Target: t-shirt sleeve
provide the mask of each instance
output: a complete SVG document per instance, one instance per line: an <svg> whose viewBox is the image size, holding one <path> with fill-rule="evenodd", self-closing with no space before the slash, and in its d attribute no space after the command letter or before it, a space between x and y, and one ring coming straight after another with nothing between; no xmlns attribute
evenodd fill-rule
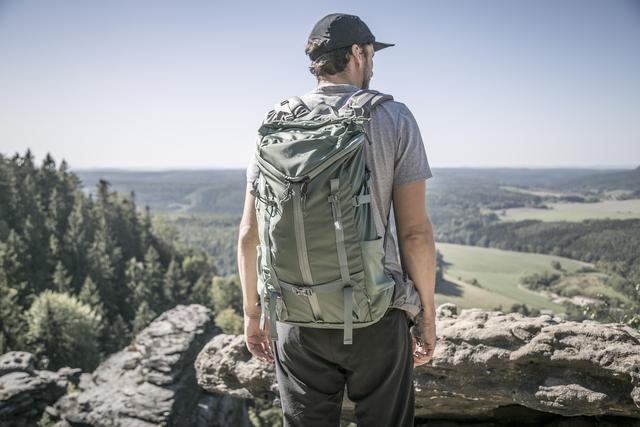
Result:
<svg viewBox="0 0 640 427"><path fill-rule="evenodd" d="M425 148L418 125L412 113L404 104L400 103L400 108L398 112L397 135L397 147L394 165L394 179L393 186L399 186L416 180L432 178L432 172L427 157Z"/></svg>
<svg viewBox="0 0 640 427"><path fill-rule="evenodd" d="M254 143L251 153L248 165L246 171L246 179L249 184L256 179L259 175L259 171L255 155L256 150L261 141L261 136L258 134ZM264 115L262 122L264 123L268 117L271 111L267 111Z"/></svg>
<svg viewBox="0 0 640 427"><path fill-rule="evenodd" d="M250 159L249 164L246 170L246 179L248 183L252 182L257 178L258 174L258 169L254 153L252 153Z"/></svg>
<svg viewBox="0 0 640 427"><path fill-rule="evenodd" d="M248 183L250 183L256 179L258 177L259 171L257 164L257 162L255 156L255 148L256 146L254 144L254 148L251 152L251 153L248 165L246 171L246 179Z"/></svg>

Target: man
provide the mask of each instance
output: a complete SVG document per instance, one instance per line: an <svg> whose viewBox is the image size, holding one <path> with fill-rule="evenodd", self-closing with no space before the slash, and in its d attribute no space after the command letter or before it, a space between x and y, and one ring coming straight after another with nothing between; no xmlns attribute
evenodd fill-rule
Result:
<svg viewBox="0 0 640 427"><path fill-rule="evenodd" d="M419 346L408 329L410 325L402 309L390 307L382 318L373 325L353 330L353 345L343 345L341 330L303 327L277 322L278 339L276 347L272 350L268 327L263 332L259 328L260 309L257 291L256 246L259 241L251 183L259 173L254 160L247 169L247 188L238 244L238 261L243 297L245 339L250 352L259 359L276 363L276 374L286 426L338 426L345 384L348 396L356 405L355 413L360 426L412 426L414 413L413 367L431 361L436 341L434 293L435 279L435 248L431 224L425 208L425 180L432 176L417 123L405 104L394 101L385 101L372 111L370 122L365 125L373 145L365 147L365 159L372 171L372 200L381 232L388 232L385 250L385 269L397 272L405 271L419 293L422 309L418 322ZM311 109L321 102L340 108L355 91L368 88L373 72L374 52L394 45L377 42L367 26L356 15L332 14L320 19L310 34L306 51L311 60L310 71L317 77L318 87L300 98Z"/></svg>

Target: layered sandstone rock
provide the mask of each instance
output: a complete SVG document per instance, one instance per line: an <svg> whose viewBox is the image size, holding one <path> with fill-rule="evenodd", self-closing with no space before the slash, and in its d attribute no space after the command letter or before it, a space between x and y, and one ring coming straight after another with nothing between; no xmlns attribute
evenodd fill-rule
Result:
<svg viewBox="0 0 640 427"><path fill-rule="evenodd" d="M148 327L141 331L127 348L110 356L92 373L81 373L77 370L62 369L56 373L34 370L32 356L26 352L19 358L10 353L0 358L0 426L34 426L45 408L49 419L54 421L56 426L121 426L126 427L174 426L178 427L250 426L246 401L225 395L207 393L196 384L194 361L200 351L219 331L213 324L211 311L203 306L195 305L179 305L156 318ZM74 382L74 387L67 387L70 380Z"/></svg>
<svg viewBox="0 0 640 427"><path fill-rule="evenodd" d="M523 425L561 425L566 422L575 425L602 425L608 420L615 425L640 425L640 332L621 324L603 324L589 321L574 322L547 315L529 317L516 313L464 309L458 314L455 304L442 304L437 311L437 345L432 361L414 370L414 385L416 392L416 419L431 420L428 425L467 425L474 422L496 423L517 421ZM239 397L275 398L277 394L273 365L254 359L248 352L241 336L218 335L208 343L198 357L196 364L198 383L207 390ZM346 419L352 419L352 405L346 402L344 414Z"/></svg>

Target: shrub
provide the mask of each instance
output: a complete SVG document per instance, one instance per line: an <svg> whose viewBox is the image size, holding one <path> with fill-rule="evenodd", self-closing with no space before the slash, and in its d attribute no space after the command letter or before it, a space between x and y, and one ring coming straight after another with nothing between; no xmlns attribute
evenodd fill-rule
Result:
<svg viewBox="0 0 640 427"><path fill-rule="evenodd" d="M84 371L91 371L96 368L100 360L99 341L101 318L90 306L81 302L75 297L66 293L61 293L45 290L36 297L26 315L28 326L27 341L33 349L33 353L41 359L42 367L51 370L55 370L65 366L80 368Z"/></svg>

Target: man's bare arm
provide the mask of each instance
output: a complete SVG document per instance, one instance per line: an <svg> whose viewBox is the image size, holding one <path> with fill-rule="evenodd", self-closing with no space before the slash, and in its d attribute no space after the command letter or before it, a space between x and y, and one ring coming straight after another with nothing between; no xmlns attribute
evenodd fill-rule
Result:
<svg viewBox="0 0 640 427"><path fill-rule="evenodd" d="M404 268L419 292L422 305L422 311L417 320L416 334L412 334L412 347L414 366L419 366L426 363L432 359L436 344L436 326L434 294L435 290L435 270L436 266L435 245L431 223L426 212L425 199L425 180L418 180L393 188L392 194L401 259ZM417 334L419 342L415 343Z"/></svg>
<svg viewBox="0 0 640 427"><path fill-rule="evenodd" d="M254 195L250 193L251 187L250 183L247 183L243 213L239 228L238 246L237 250L238 268L241 284L243 296L243 309L245 316L254 317L260 317L260 309L256 304L259 300L257 291L256 250L256 246L259 242L258 229L255 208L255 199Z"/></svg>
<svg viewBox="0 0 640 427"><path fill-rule="evenodd" d="M237 253L239 274L241 283L243 298L244 326L244 333L246 345L249 351L260 360L274 362L270 341L270 333L268 327L268 322L265 322L265 330L260 330L259 323L261 309L257 304L259 297L257 290L257 258L256 247L259 242L258 226L255 209L255 198L250 192L252 186L248 183L245 195L245 201L242 218L239 226L238 249Z"/></svg>
<svg viewBox="0 0 640 427"><path fill-rule="evenodd" d="M425 180L418 180L399 186L394 186L392 195L400 253L403 265L408 275L415 284L420 296L424 311L423 315L427 318L435 318L435 303L434 299L436 259L435 246L431 221L428 217L425 202Z"/></svg>

